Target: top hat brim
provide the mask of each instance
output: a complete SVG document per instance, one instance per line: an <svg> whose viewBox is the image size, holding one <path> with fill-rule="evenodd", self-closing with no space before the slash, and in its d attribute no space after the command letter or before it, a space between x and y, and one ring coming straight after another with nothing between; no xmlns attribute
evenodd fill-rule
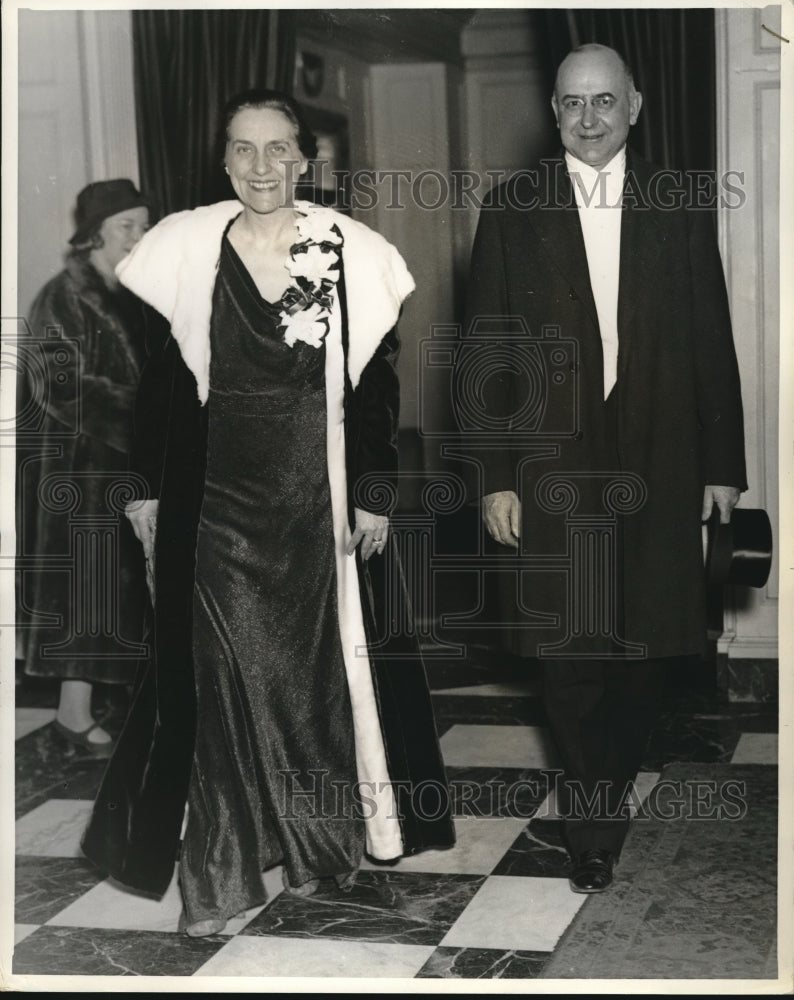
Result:
<svg viewBox="0 0 794 1000"><path fill-rule="evenodd" d="M721 523L719 509L715 506L708 521L707 534L706 567L707 582L711 585L723 585L727 584L759 588L765 586L770 573L773 551L772 525L764 509L734 508L730 522L726 524Z"/></svg>

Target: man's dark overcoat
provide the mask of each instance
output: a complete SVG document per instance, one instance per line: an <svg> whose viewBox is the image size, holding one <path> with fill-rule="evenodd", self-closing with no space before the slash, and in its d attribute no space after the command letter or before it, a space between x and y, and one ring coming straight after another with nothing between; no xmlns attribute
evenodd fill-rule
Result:
<svg viewBox="0 0 794 1000"><path fill-rule="evenodd" d="M521 655L624 655L662 657L702 652L706 637L701 512L705 484L746 488L740 387L725 286L711 212L687 206L681 179L628 153L621 225L618 317L619 347L617 382L610 405L604 405L602 348L584 242L571 182L562 156L495 189L482 211L473 250L466 331L478 320L477 339L502 346L512 359L491 382L489 406L501 431L478 434L490 446L476 448L480 494L514 489L522 502L521 551L503 562L523 571L502 575L509 601L510 646ZM520 318L529 331L511 339L503 337L506 317ZM578 548L600 545L607 531L616 538L601 555Z"/></svg>

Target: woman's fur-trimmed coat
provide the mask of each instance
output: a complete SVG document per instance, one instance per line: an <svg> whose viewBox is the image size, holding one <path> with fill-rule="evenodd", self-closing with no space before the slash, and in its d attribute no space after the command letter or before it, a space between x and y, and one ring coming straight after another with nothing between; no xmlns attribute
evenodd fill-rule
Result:
<svg viewBox="0 0 794 1000"><path fill-rule="evenodd" d="M102 682L131 683L141 654L146 591L138 544L122 512L129 487L128 465L134 403L144 354L144 304L123 287L112 291L86 256L70 254L65 269L46 284L36 298L29 313L30 341L20 343L18 462L18 548L20 559L20 614L28 674ZM98 567L91 563L81 573L76 562L81 553L90 558L92 532L107 548L102 559L110 560L110 572L103 584ZM92 606L91 593L99 602L100 622L93 627L79 616ZM77 585L84 600L78 600Z"/></svg>
<svg viewBox="0 0 794 1000"><path fill-rule="evenodd" d="M206 452L209 313L181 288L179 297L164 289L162 272L155 268L159 280L153 294L137 285L135 273L121 276L170 319L172 335L154 344L140 387L133 466L149 483L149 496L159 499L156 551L156 663L141 677L127 724L106 773L83 844L86 855L121 882L143 891L162 895L173 874L191 766L195 728L191 644L191 613L196 541L204 484ZM326 383L329 400L329 468L333 498L343 649L386 635L387 590L400 575L395 547L364 564L358 556L340 559L353 505L366 506L354 491L372 473L380 480L396 481L396 436L399 401L395 367L398 343L394 326L401 302L413 284L394 248L365 227L332 213L344 235L343 269L327 341ZM431 846L451 846L454 837L445 776L421 658L414 638L391 636L375 657L345 657L355 726L360 781L387 779L393 808L389 824L380 803L374 823L367 823L367 850L377 858L392 858ZM168 248L178 245L177 226L196 227L189 242L192 254L197 230L203 230L204 253L193 256L191 274L206 274L212 283L223 231L241 206L227 202L165 219ZM413 791L432 782L447 796L442 808L423 816ZM159 258L155 229L140 243L142 258L131 261L134 273L143 258ZM341 478L337 474L340 442L346 455ZM372 302L371 326L361 311Z"/></svg>

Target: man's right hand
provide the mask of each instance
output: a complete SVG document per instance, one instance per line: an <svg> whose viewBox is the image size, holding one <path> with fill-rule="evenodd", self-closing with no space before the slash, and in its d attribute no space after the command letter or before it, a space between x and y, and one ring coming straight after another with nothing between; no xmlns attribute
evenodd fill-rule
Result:
<svg viewBox="0 0 794 1000"><path fill-rule="evenodd" d="M521 503L516 493L512 491L500 491L483 496L482 504L482 517L490 536L500 543L518 549L518 540L520 536L521 520Z"/></svg>

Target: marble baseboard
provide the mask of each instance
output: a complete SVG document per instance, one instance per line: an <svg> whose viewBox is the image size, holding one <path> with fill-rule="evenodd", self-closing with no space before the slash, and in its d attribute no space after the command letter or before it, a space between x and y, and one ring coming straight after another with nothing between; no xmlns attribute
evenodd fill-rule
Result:
<svg viewBox="0 0 794 1000"><path fill-rule="evenodd" d="M729 702L776 702L778 698L778 659L749 658L731 659L725 654L718 654L716 662L716 680L718 689Z"/></svg>

